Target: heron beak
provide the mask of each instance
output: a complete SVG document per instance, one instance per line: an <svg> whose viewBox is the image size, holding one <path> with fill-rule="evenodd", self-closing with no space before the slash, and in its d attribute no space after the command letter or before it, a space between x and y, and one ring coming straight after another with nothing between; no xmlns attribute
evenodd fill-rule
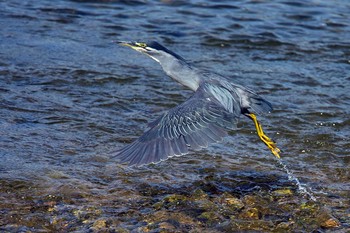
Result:
<svg viewBox="0 0 350 233"><path fill-rule="evenodd" d="M133 44L133 42L121 41L112 41L115 43L125 46L129 47L133 47L134 42Z"/></svg>
<svg viewBox="0 0 350 233"><path fill-rule="evenodd" d="M138 51L142 52L146 51L145 48L147 45L144 43L135 42L119 41L114 41L114 42L123 46L126 46Z"/></svg>

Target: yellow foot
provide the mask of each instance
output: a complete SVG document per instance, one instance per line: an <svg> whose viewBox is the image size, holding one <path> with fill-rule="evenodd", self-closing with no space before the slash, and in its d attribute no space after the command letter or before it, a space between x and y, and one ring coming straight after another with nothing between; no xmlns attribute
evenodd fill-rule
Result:
<svg viewBox="0 0 350 233"><path fill-rule="evenodd" d="M255 125L257 132L258 135L260 139L264 142L274 155L278 158L280 158L279 151L280 153L280 149L278 148L277 147L274 141L269 138L263 131L261 125L258 121L255 114L249 113L251 114L247 114L248 117L252 119Z"/></svg>

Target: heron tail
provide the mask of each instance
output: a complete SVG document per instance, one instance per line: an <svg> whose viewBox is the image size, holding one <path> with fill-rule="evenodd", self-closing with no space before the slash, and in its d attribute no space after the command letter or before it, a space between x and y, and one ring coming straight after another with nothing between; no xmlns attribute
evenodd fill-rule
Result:
<svg viewBox="0 0 350 233"><path fill-rule="evenodd" d="M241 104L242 113L253 113L258 115L261 114L273 111L272 104L257 94L253 91L243 87L239 86L236 90L236 92L240 98Z"/></svg>

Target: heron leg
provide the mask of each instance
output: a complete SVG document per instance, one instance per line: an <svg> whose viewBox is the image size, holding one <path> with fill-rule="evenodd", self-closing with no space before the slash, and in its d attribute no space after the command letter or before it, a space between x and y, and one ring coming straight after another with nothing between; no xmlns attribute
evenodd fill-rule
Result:
<svg viewBox="0 0 350 233"><path fill-rule="evenodd" d="M278 158L280 158L279 151L280 153L280 149L278 148L277 147L274 141L269 138L263 131L261 124L259 123L255 114L251 113L250 113L245 116L247 116L251 119L252 119L255 125L257 133L260 139L264 142L274 155Z"/></svg>

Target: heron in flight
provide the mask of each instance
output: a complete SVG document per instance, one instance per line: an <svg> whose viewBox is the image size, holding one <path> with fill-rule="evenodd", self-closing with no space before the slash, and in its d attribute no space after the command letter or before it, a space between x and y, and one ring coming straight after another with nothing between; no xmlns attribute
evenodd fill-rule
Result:
<svg viewBox="0 0 350 233"><path fill-rule="evenodd" d="M211 143L221 141L227 134L227 130L233 129L238 118L242 115L247 117L253 121L259 137L277 158L280 158L279 153L280 151L272 140L264 133L261 125L257 119L256 115L264 112L268 112L272 110L271 104L253 91L240 85L233 83L224 77L215 73L211 73L203 71L189 64L185 59L156 42L144 43L123 41L117 43L128 47L147 55L159 63L167 75L178 82L194 91L194 94L184 102L166 112L153 122L149 124L149 129L140 137L130 144L117 151L116 156L122 163L128 163L129 166L138 166L151 163L156 163L167 159L174 156L180 156L188 153L189 148L194 149L205 148Z"/></svg>

